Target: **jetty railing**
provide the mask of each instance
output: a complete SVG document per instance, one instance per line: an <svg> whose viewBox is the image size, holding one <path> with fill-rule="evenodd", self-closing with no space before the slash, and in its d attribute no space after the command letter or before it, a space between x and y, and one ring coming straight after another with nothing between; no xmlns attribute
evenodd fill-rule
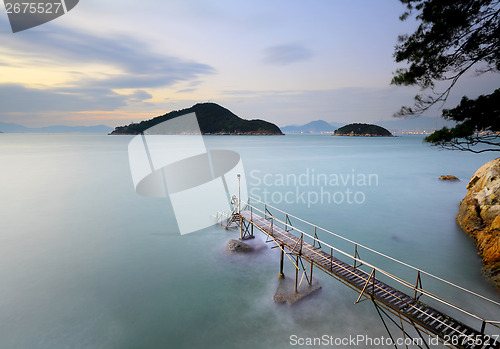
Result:
<svg viewBox="0 0 500 349"><path fill-rule="evenodd" d="M255 198L249 197L247 202L243 201L239 202L240 207L244 207L242 210L250 211L251 216L254 212L263 214L265 218L271 222L271 230L274 225L279 224L286 231L295 231L299 238L300 245L296 248L302 248L302 244L305 240L312 245L320 248L324 251L329 251L333 259L335 253L342 255L352 261L354 269L362 267L367 268L370 275L377 273L379 279L381 275L410 290L415 299L419 300L423 297L427 297L432 300L465 315L481 322L481 333L484 334L487 325L500 329L500 320L494 319L488 319L453 303L437 295L423 287L422 278L425 276L437 282L451 287L470 296L475 297L498 309L497 314L500 314L500 303L463 287L392 257L326 229L309 222L262 201ZM411 282L384 269L365 259L361 258L363 251L367 251L390 262L389 266L397 265L411 271L417 275L415 281ZM352 253L346 251L317 237L320 231L343 241L349 245ZM307 227L312 228L313 232L308 233L296 226L292 226L292 219L302 223ZM284 219L280 219L270 212L271 209L284 215ZM264 205L262 209L256 206L256 204ZM362 293L357 301L361 298Z"/></svg>

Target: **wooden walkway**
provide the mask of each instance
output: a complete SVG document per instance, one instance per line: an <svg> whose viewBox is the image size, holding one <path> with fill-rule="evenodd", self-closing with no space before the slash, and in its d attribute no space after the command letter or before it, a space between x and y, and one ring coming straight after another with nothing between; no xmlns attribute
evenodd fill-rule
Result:
<svg viewBox="0 0 500 349"><path fill-rule="evenodd" d="M356 267L334 257L331 251L327 252L306 242L300 237L294 235L257 214L247 210L239 212L241 224L250 224L265 234L279 246L289 251L289 254L296 255L322 270L360 293L360 299L362 295L395 314L403 317L405 321L413 325L418 331L418 327L428 333L449 341L454 347L482 349L491 348L500 348L500 342L491 339L489 344L476 345L471 339L481 338L481 332L470 327L433 308L377 279L374 271L370 274Z"/></svg>

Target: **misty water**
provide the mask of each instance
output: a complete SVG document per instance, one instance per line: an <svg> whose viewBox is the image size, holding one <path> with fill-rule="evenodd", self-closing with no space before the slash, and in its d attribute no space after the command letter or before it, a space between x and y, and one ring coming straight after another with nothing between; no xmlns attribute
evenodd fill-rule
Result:
<svg viewBox="0 0 500 349"><path fill-rule="evenodd" d="M292 338L331 336L335 338L362 335L374 337L388 336L374 307L368 300L353 306L358 294L320 271L313 272L323 289L292 307L273 303L279 273L279 249L271 249L260 234L252 242L259 250L251 255L232 255L225 252L224 245L230 238L238 238L238 233L224 230L217 226L180 236L169 200L137 196L131 179L127 150L130 136L18 134L1 134L0 139L0 348L290 348ZM481 276L481 263L473 241L460 229L455 220L459 202L465 195L467 182L477 169L497 155L442 151L422 143L422 137L368 138L287 135L283 136L204 136L208 148L235 150L241 155L251 194L299 217L498 301L500 297ZM433 287L439 294L488 319L500 320L498 309L433 281L424 279L424 286ZM460 178L461 182L442 182L437 177L449 173ZM293 277L293 265L285 260L285 275ZM416 275L404 270L395 270L413 281ZM381 259L381 267L389 269L391 264ZM403 336L391 325L395 337ZM344 180L355 175L356 182ZM481 322L470 321L478 329Z"/></svg>

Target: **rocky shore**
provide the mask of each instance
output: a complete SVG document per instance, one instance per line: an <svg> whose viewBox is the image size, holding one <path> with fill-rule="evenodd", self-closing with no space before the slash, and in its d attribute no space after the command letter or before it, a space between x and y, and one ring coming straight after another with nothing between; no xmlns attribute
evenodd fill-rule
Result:
<svg viewBox="0 0 500 349"><path fill-rule="evenodd" d="M483 165L472 177L467 186L468 192L460 204L457 220L463 230L475 239L480 254L483 260L483 268L485 276L489 278L496 287L500 290L500 157Z"/></svg>

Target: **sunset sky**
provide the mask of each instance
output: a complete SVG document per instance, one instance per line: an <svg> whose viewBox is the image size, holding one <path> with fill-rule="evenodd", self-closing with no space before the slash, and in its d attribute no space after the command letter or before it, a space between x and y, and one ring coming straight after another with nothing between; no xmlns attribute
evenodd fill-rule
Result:
<svg viewBox="0 0 500 349"><path fill-rule="evenodd" d="M402 66L394 62L392 56L398 35L413 32L417 24L413 21L401 22L398 18L405 8L397 0L307 1L226 1L82 0L73 10L49 23L22 32L12 33L4 6L0 7L0 122L11 122L33 127L61 124L68 125L89 125L104 124L112 127L146 119L201 102L214 101L247 119L261 118L283 126L321 119L331 122L373 122L390 119L403 104L411 104L418 88L390 86L392 72ZM484 75L478 78L471 74L460 82L445 107L452 107L465 94L472 98L485 93L491 93L499 84L499 75ZM434 109L429 115L439 115L441 111Z"/></svg>

